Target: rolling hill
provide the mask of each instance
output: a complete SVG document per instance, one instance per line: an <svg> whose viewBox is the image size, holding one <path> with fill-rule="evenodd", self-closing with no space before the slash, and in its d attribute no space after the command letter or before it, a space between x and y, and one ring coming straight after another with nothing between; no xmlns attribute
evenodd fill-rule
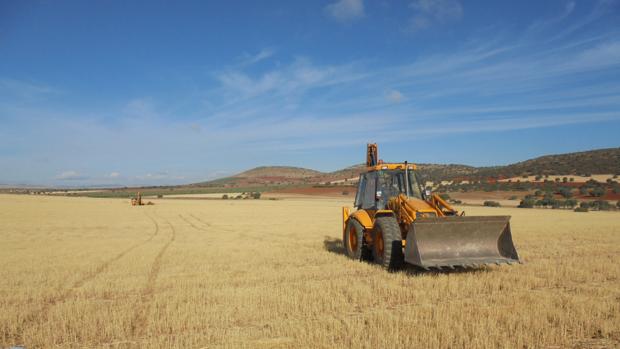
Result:
<svg viewBox="0 0 620 349"><path fill-rule="evenodd" d="M506 178L527 175L551 175L556 174L569 175L598 174L620 174L620 148L609 148L596 150L554 155L547 155L524 161L504 166L484 167L476 167L458 164L418 164L419 176L425 181L437 181L457 179L475 179ZM364 164L358 164L332 172L322 172L305 168L285 166L263 166L251 169L233 176L210 181L193 184L193 186L229 186L233 187L253 185L285 185L308 184L343 183L360 176L358 175L365 170Z"/></svg>

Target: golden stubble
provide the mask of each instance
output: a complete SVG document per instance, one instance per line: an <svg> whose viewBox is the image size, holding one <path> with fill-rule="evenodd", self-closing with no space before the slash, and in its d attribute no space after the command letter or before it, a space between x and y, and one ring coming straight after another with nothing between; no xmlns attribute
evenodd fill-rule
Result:
<svg viewBox="0 0 620 349"><path fill-rule="evenodd" d="M23 345L27 347L177 348L331 348L335 347L388 348L461 348L614 347L620 343L620 214L614 212L577 213L561 210L466 207L467 215L512 215L513 240L525 264L447 273L420 273L411 268L391 274L372 264L349 260L342 254L340 206L351 203L336 199L242 200L157 200L155 206L131 207L128 200L0 195L0 347Z"/></svg>

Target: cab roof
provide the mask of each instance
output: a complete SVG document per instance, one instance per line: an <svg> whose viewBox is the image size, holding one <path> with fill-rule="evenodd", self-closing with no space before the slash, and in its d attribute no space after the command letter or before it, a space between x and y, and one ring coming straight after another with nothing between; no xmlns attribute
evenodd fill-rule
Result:
<svg viewBox="0 0 620 349"><path fill-rule="evenodd" d="M382 163L374 166L370 166L366 168L368 173L369 172L383 170L396 170L400 169L404 170L405 168L405 164L403 163ZM416 164L412 164L408 163L407 166L409 170L417 170Z"/></svg>

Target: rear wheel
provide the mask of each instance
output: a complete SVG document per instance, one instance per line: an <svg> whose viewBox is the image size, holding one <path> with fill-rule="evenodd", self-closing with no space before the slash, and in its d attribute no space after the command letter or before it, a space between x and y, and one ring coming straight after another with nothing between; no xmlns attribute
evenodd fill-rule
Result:
<svg viewBox="0 0 620 349"><path fill-rule="evenodd" d="M366 245L364 241L364 228L357 220L353 219L349 219L346 226L345 231L343 235L343 243L347 256L352 259L359 260L367 260L371 259L372 255L369 249Z"/></svg>
<svg viewBox="0 0 620 349"><path fill-rule="evenodd" d="M373 233L373 247L372 249L374 260L388 270L396 270L402 267L404 260L402 245L402 238L399 225L393 216L376 217Z"/></svg>

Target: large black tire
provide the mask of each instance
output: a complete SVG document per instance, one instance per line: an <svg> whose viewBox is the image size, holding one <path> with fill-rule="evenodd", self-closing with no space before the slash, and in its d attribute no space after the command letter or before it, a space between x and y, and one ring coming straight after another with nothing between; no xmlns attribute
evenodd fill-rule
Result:
<svg viewBox="0 0 620 349"><path fill-rule="evenodd" d="M357 260L372 260L372 255L371 251L366 244L363 236L364 232L364 228L356 219L349 219L343 234L343 243L345 252L349 258Z"/></svg>
<svg viewBox="0 0 620 349"><path fill-rule="evenodd" d="M393 216L384 216L376 218L373 231L373 247L372 249L374 261L391 271L400 269L404 263L404 257L402 245L402 238L400 228L396 220Z"/></svg>

